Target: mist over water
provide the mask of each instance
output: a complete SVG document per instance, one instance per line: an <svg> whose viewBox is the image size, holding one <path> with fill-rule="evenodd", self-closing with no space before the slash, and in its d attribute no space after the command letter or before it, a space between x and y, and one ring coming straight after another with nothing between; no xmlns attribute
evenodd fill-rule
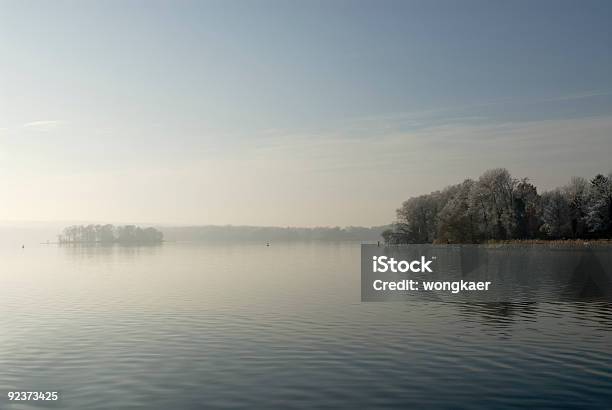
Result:
<svg viewBox="0 0 612 410"><path fill-rule="evenodd" d="M612 1L373 1L141 1L40 1L0 0L0 410L62 409L75 410L191 410L224 408L283 409L305 408L388 409L590 408L612 410L612 29ZM421 292L391 303L370 302L376 280L384 281L389 300L406 275L375 277L362 269L361 242L375 247L367 262L408 245L422 268L414 280L441 287L446 294ZM525 250L519 253L481 249L509 241ZM537 244L575 247L576 252L541 251ZM42 401L27 392L56 394L59 401ZM504 284L478 294L478 285ZM416 244L445 250L421 252ZM433 272L423 271L429 255Z"/></svg>
<svg viewBox="0 0 612 410"><path fill-rule="evenodd" d="M222 407L414 407L428 406L478 408L505 407L584 407L607 408L612 400L612 304L599 300L574 300L565 302L472 304L430 302L360 303L360 247L358 243L295 242L287 243L222 243L167 243L149 246L79 246L29 245L24 248L0 244L1 271L0 350L0 390L59 391L59 402L29 402L25 405L0 398L0 409L47 408L75 409L138 408L152 409Z"/></svg>

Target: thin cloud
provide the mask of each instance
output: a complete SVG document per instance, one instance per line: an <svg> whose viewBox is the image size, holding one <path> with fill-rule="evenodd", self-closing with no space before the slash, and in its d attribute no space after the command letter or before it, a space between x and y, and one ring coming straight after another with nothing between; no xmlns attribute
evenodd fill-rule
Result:
<svg viewBox="0 0 612 410"><path fill-rule="evenodd" d="M480 109L494 107L501 111L505 107L543 104L612 96L612 90L587 90L585 91L531 99L519 98L503 98L492 100L445 106L429 109L417 110L405 112L397 112L350 118L344 121L346 128L358 126L362 127L366 124L379 127L383 126L388 127L398 124L415 128L426 128L447 123L451 123L458 119L462 119L468 121L487 120L487 117L480 114ZM584 117L590 117L587 112Z"/></svg>
<svg viewBox="0 0 612 410"><path fill-rule="evenodd" d="M34 130L39 131L49 131L63 124L64 122L60 120L44 120L40 121L34 121L23 124L22 128Z"/></svg>

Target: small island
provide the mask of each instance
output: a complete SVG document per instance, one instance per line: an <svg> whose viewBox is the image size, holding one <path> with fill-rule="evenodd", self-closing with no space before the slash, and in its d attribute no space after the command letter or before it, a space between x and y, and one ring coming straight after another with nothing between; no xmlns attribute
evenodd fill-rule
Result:
<svg viewBox="0 0 612 410"><path fill-rule="evenodd" d="M116 243L121 244L157 244L163 242L163 233L152 227L142 228L138 226L134 225L115 226L111 224L99 225L73 225L65 228L58 237L59 244L112 244Z"/></svg>

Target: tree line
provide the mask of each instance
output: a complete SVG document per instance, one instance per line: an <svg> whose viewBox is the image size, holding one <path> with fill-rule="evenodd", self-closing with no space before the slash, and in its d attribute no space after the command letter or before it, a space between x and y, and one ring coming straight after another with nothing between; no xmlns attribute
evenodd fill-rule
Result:
<svg viewBox="0 0 612 410"><path fill-rule="evenodd" d="M390 226L368 227L359 227L355 226L343 227L317 227L309 228L258 226L208 225L204 226L162 227L166 239L172 241L248 241L252 242L273 241L372 241L379 240L383 231Z"/></svg>
<svg viewBox="0 0 612 410"><path fill-rule="evenodd" d="M134 225L115 226L110 224L102 225L93 225L75 225L66 227L58 237L59 243L159 243L163 241L163 232L151 227L144 228Z"/></svg>
<svg viewBox="0 0 612 410"><path fill-rule="evenodd" d="M600 174L589 180L576 176L566 185L540 194L527 178L521 179L514 178L504 167L485 171L477 180L468 179L463 182L432 193L411 198L405 201L397 211L397 219L390 229L384 231L382 235L386 243L392 244L413 243L477 243L490 240L529 239L583 239L612 238L612 172L607 176Z"/></svg>

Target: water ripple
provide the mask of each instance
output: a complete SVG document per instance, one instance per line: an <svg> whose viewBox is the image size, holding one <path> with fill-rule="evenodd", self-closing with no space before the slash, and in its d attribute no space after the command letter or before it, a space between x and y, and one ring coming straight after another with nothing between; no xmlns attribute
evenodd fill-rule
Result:
<svg viewBox="0 0 612 410"><path fill-rule="evenodd" d="M612 304L600 301L533 303L462 304L433 302L359 303L359 247L351 244L334 247L332 251L322 244L294 245L278 250L247 245L226 248L170 245L140 253L89 249L84 253L69 249L43 249L27 261L6 255L5 285L0 291L3 308L0 314L0 390L59 390L62 399L56 403L20 403L0 401L0 408L125 409L271 408L404 408L408 407L475 408L550 408L573 407L608 408L612 400Z"/></svg>

